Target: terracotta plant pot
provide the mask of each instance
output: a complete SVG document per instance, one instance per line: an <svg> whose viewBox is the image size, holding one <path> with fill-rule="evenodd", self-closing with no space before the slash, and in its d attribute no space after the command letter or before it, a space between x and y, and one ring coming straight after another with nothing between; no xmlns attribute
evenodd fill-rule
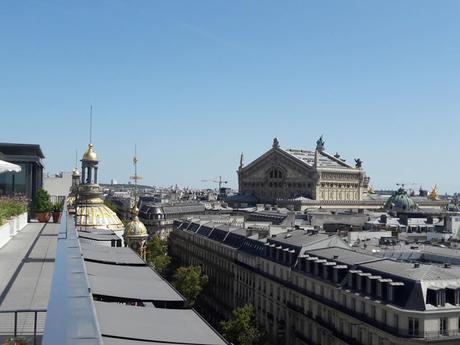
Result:
<svg viewBox="0 0 460 345"><path fill-rule="evenodd" d="M48 212L39 212L41 213L36 213L37 220L41 223L47 223L49 221L50 217L50 213Z"/></svg>
<svg viewBox="0 0 460 345"><path fill-rule="evenodd" d="M60 223L62 212L52 212L53 223Z"/></svg>

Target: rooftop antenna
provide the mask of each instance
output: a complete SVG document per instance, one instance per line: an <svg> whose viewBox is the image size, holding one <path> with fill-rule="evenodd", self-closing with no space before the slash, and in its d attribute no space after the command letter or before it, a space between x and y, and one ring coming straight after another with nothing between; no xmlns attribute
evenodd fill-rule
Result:
<svg viewBox="0 0 460 345"><path fill-rule="evenodd" d="M92 142L92 104L90 107L90 134L89 132L90 136L89 139L90 145Z"/></svg>
<svg viewBox="0 0 460 345"><path fill-rule="evenodd" d="M135 205L137 202L137 181L143 178L137 174L137 161L138 163L137 154L137 145L135 145L134 155L133 159L134 171L134 176L130 176L130 179L134 180L135 188L134 195L135 201Z"/></svg>

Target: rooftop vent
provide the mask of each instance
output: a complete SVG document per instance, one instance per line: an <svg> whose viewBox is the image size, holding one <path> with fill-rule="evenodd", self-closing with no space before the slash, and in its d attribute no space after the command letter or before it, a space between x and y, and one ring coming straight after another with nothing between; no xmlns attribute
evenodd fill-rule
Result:
<svg viewBox="0 0 460 345"><path fill-rule="evenodd" d="M333 259L336 260L340 257L337 255L333 255Z"/></svg>
<svg viewBox="0 0 460 345"><path fill-rule="evenodd" d="M420 267L420 263L416 262L415 264L414 262L414 268L419 268Z"/></svg>
<svg viewBox="0 0 460 345"><path fill-rule="evenodd" d="M449 263L444 263L444 268L451 268L451 264Z"/></svg>

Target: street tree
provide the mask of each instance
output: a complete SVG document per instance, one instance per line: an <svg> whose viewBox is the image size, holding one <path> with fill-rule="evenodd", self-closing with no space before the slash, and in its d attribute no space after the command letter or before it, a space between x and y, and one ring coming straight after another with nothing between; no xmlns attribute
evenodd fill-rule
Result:
<svg viewBox="0 0 460 345"><path fill-rule="evenodd" d="M247 304L233 310L232 316L229 320L220 322L222 333L227 340L237 345L255 345L261 342L263 334L257 325L255 319L254 309L252 305Z"/></svg>
<svg viewBox="0 0 460 345"><path fill-rule="evenodd" d="M161 240L158 235L153 235L147 244L146 253L146 260L159 274L164 275L169 266L171 262L171 257L167 255L167 246L166 241Z"/></svg>
<svg viewBox="0 0 460 345"><path fill-rule="evenodd" d="M173 277L173 284L176 289L186 298L190 306L194 305L198 296L208 282L208 276L203 273L200 266L190 266L186 267L179 267L176 271Z"/></svg>

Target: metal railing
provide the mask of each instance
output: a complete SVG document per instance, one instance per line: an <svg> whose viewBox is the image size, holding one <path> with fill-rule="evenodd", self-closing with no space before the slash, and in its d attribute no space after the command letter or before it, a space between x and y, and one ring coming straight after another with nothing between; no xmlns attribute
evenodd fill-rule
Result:
<svg viewBox="0 0 460 345"><path fill-rule="evenodd" d="M359 312L345 306L333 300L328 299L323 296L317 294L302 288L288 281L285 281L277 277L267 273L259 269L251 267L235 259L236 264L251 269L258 274L274 281L300 293L315 300L319 303L339 311L352 317L357 320L396 336L404 338L423 338L428 341L431 341L451 338L460 338L460 329L456 329L433 331L428 331L424 332L420 331L415 331L399 327L394 327L373 318L365 313ZM305 314L302 307L297 306L291 302L289 302L285 305L292 310ZM317 320L318 316L317 315L312 318Z"/></svg>
<svg viewBox="0 0 460 345"><path fill-rule="evenodd" d="M47 309L18 309L16 310L0 310L0 339L2 342L11 338L16 339L19 337L23 338L27 340L31 340L33 345L37 345L41 343L41 337L43 335Z"/></svg>

